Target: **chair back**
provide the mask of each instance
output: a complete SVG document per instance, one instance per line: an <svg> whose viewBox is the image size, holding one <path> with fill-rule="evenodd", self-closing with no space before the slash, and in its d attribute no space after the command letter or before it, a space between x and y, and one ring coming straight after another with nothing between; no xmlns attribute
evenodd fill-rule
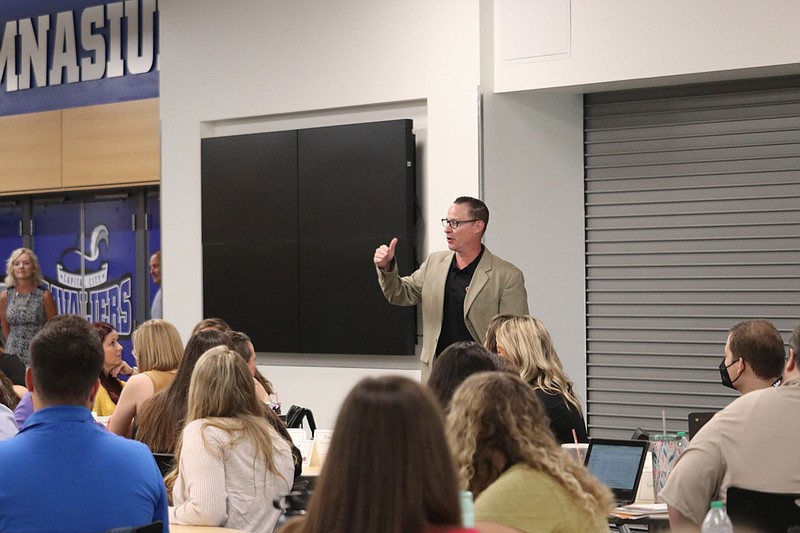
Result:
<svg viewBox="0 0 800 533"><path fill-rule="evenodd" d="M154 453L152 454L161 472L163 478L167 473L173 469L175 460L175 455L167 453Z"/></svg>
<svg viewBox="0 0 800 533"><path fill-rule="evenodd" d="M163 521L155 521L155 522L141 526L115 528L107 531L107 533L163 533Z"/></svg>
<svg viewBox="0 0 800 533"><path fill-rule="evenodd" d="M763 533L786 533L793 526L800 526L800 494L774 493L763 492L735 487L729 487L727 491L727 511L735 528L748 527Z"/></svg>

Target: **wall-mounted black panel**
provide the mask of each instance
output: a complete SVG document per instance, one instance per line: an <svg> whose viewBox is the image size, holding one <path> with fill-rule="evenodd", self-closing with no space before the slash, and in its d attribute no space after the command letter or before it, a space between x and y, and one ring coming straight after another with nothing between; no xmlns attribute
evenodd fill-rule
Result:
<svg viewBox="0 0 800 533"><path fill-rule="evenodd" d="M405 273L415 269L415 146L410 119L283 132L205 139L202 144L204 316L219 316L251 336L258 351L296 353L415 354L417 313L413 307L402 308L390 305L381 294L372 260L375 248L395 236L401 239L400 270Z"/></svg>
<svg viewBox="0 0 800 533"><path fill-rule="evenodd" d="M235 329L248 333L258 351L297 352L299 347L297 242L272 242L245 244L207 244L203 246L203 276L204 316L209 317L222 317Z"/></svg>
<svg viewBox="0 0 800 533"><path fill-rule="evenodd" d="M223 243L263 241L296 241L298 218L297 187L297 133L292 131L202 139L202 239L204 243Z"/></svg>
<svg viewBox="0 0 800 533"><path fill-rule="evenodd" d="M415 346L416 307L400 307L388 304L380 289L372 259L376 245L373 239L351 240L338 240L300 242L300 320L301 328L300 351L308 353L393 354L413 354ZM402 238L397 246L406 252L410 242ZM401 271L410 272L411 266L401 266ZM413 254L404 253L409 259Z"/></svg>
<svg viewBox="0 0 800 533"><path fill-rule="evenodd" d="M308 129L298 131L299 167L300 239L350 238L354 239L383 237L388 234L413 238L415 233L414 206L415 177L414 168L414 142L411 119Z"/></svg>

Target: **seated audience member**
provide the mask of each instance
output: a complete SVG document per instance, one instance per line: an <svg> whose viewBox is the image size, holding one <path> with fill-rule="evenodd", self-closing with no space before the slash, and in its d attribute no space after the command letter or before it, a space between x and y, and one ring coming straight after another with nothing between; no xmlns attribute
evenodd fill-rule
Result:
<svg viewBox="0 0 800 533"><path fill-rule="evenodd" d="M255 349L250 339L245 333L232 331L230 332L231 344L231 348L242 356L254 378L256 391L258 397L262 402L266 403L270 402L270 395L275 394L273 386L258 370L256 366L256 354Z"/></svg>
<svg viewBox="0 0 800 533"><path fill-rule="evenodd" d="M275 394L273 386L257 369L255 365L256 354L252 343L247 335L241 332L229 331L229 347L240 355L246 362L251 373L254 377L254 385L258 399L265 405L264 416L270 424L291 447L295 467L294 478L297 479L302 473L302 453L294 444L284 422L280 420L277 413L273 410L269 395Z"/></svg>
<svg viewBox="0 0 800 533"><path fill-rule="evenodd" d="M103 322L96 322L91 324L94 331L100 340L104 351L104 364L100 376L101 386L95 399L95 403L92 409L98 416L109 416L113 414L120 396L124 383L116 377L120 375L133 375L135 370L122 360L123 347L119 342L119 336L113 325Z"/></svg>
<svg viewBox="0 0 800 533"><path fill-rule="evenodd" d="M504 372L488 372L474 375L467 379L455 393L447 420L448 436L464 486L475 495L474 513L477 531L499 533L524 531L570 533L608 532L606 514L613 505L612 493L559 446L549 429L543 407L532 387L513 374Z"/></svg>
<svg viewBox="0 0 800 533"><path fill-rule="evenodd" d="M549 333L540 320L530 316L518 316L505 321L497 330L497 347L500 357L506 360L519 374L521 378L535 389L537 396L544 406L550 422L550 427L557 441L562 444L574 442L573 429L580 442L588 442L586 428L580 403L573 389L573 385L564 370Z"/></svg>
<svg viewBox="0 0 800 533"><path fill-rule="evenodd" d="M492 318L487 329L484 345L490 352L497 354L497 343L496 339L497 329L505 322L518 315L506 314L499 314Z"/></svg>
<svg viewBox="0 0 800 533"><path fill-rule="evenodd" d="M199 359L204 353L214 347L227 345L229 341L227 334L212 329L199 332L189 339L174 379L166 389L154 395L144 402L136 418L136 429L134 438L144 443L155 453L174 453L182 430L187 413L189 390L192 374Z"/></svg>
<svg viewBox="0 0 800 533"><path fill-rule="evenodd" d="M219 318L211 317L202 320L194 327L193 334L203 330L212 329L231 334L234 343L242 343L247 346L248 350L240 349L241 344L238 344L232 348L246 360L258 384L256 387L256 391L259 398L266 403L270 401L269 396L275 394L273 386L260 372L257 368L255 362L255 350L249 337L245 334L241 332L234 332L225 320ZM248 359L248 352L253 360Z"/></svg>
<svg viewBox="0 0 800 533"><path fill-rule="evenodd" d="M10 379L0 370L0 404L4 405L13 411L21 400L14 385Z"/></svg>
<svg viewBox="0 0 800 533"><path fill-rule="evenodd" d="M11 354L6 354L0 347L0 372L5 374L15 387L20 397L25 391L25 366L18 356Z"/></svg>
<svg viewBox="0 0 800 533"><path fill-rule="evenodd" d="M170 523L203 526L221 526L255 533L272 532L280 513L272 504L273 499L291 490L294 468L290 447L265 420L263 414L264 407L256 397L252 377L240 355L226 347L216 347L205 353L198 362L191 379L187 419L176 453L176 470L170 473L165 480L172 489L172 504L169 511Z"/></svg>
<svg viewBox="0 0 800 533"><path fill-rule="evenodd" d="M13 411L3 404L0 404L0 441L13 437L18 433L18 428Z"/></svg>
<svg viewBox="0 0 800 533"><path fill-rule="evenodd" d="M20 400L16 392L12 383L4 373L0 370L0 440L4 440L17 434L18 428L14 415L13 410L16 407Z"/></svg>
<svg viewBox="0 0 800 533"><path fill-rule="evenodd" d="M743 394L778 384L784 371L786 353L781 335L771 322L763 320L753 320L737 323L730 331L724 349L725 356L719 367L722 384Z"/></svg>
<svg viewBox="0 0 800 533"><path fill-rule="evenodd" d="M196 324L192 332L192 336L201 331L212 329L224 333L232 332L232 329L227 322L220 318L211 317L203 319Z"/></svg>
<svg viewBox="0 0 800 533"><path fill-rule="evenodd" d="M0 443L0 528L4 533L25 532L97 532L119 527L144 525L158 520L167 521L167 494L159 471L149 450L142 444L117 437L95 425L90 410L99 386L98 376L103 365L103 351L97 338L84 318L73 315L58 315L49 321L30 343L31 366L27 371L28 387L32 392L35 411L17 436ZM111 510L103 508L102 500L111 496L120 503Z"/></svg>
<svg viewBox="0 0 800 533"><path fill-rule="evenodd" d="M33 412L33 399L31 393L27 392L21 399L13 411L16 422L19 429L21 430L27 420Z"/></svg>
<svg viewBox="0 0 800 533"><path fill-rule="evenodd" d="M783 384L778 387L769 387L744 394L715 415L692 439L688 448L682 453L670 474L660 496L668 505L670 524L674 531L698 531L712 500L726 501L727 489L733 486L758 491L782 493L800 493L800 458L795 447L800 434L800 323L793 330L789 343L789 357L783 376Z"/></svg>
<svg viewBox="0 0 800 533"><path fill-rule="evenodd" d="M326 460L306 515L286 524L281 533L425 533L462 531L457 477L444 432L442 411L435 398L424 386L402 377L389 376L377 378L367 378L358 383L345 399L338 416Z"/></svg>
<svg viewBox="0 0 800 533"><path fill-rule="evenodd" d="M143 323L133 334L133 351L140 372L129 379L121 394L113 415L109 422L109 430L119 435L129 437L133 419L144 401L167 387L174 378L183 353L183 346L177 329L170 323L160 319L152 319Z"/></svg>
<svg viewBox="0 0 800 533"><path fill-rule="evenodd" d="M469 376L479 372L499 370L500 364L496 355L473 341L461 341L448 346L435 360L427 385L438 399L445 410L449 409L450 402L453 394L460 384Z"/></svg>

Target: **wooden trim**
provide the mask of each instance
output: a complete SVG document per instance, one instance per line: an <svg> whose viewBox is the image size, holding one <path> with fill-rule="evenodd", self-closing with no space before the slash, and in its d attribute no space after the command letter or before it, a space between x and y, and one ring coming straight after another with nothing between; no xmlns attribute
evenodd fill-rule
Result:
<svg viewBox="0 0 800 533"><path fill-rule="evenodd" d="M0 193L7 193L60 187L62 174L62 114L59 110L37 113L0 117Z"/></svg>
<svg viewBox="0 0 800 533"><path fill-rule="evenodd" d="M160 181L160 129L159 102L157 98L63 110L63 176L62 187L68 188L110 185L154 183Z"/></svg>

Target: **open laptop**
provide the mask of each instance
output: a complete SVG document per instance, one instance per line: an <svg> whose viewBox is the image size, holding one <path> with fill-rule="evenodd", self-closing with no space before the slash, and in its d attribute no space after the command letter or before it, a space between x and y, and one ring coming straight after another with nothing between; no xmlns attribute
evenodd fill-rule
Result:
<svg viewBox="0 0 800 533"><path fill-rule="evenodd" d="M649 447L649 442L642 440L631 440L591 438L589 444L584 463L590 472L604 484L612 490L618 506L628 505L635 501L646 457Z"/></svg>
<svg viewBox="0 0 800 533"><path fill-rule="evenodd" d="M712 411L710 412L693 412L688 414L688 436L691 440L697 432L715 415L717 411Z"/></svg>

